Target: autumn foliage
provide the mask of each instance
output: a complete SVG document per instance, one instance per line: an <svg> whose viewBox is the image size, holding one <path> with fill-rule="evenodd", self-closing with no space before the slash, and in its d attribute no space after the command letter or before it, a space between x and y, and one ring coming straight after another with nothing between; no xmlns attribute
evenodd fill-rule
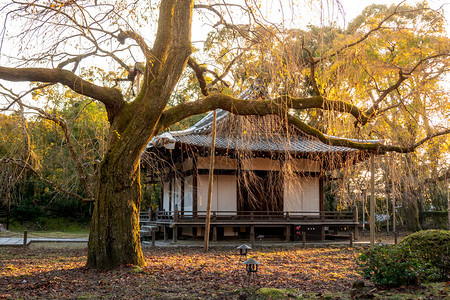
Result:
<svg viewBox="0 0 450 300"><path fill-rule="evenodd" d="M147 267L141 268L126 265L110 271L99 271L85 268L86 258L86 250L28 249L9 249L0 251L0 297L11 298L28 298L32 297L45 298L113 297L124 298L171 298L198 297L202 298L227 299L238 297L248 286L247 276L239 256L234 248L216 248L206 254L199 248L158 248L154 249L143 249ZM356 271L355 259L359 252L357 249L337 247L327 248L259 248L249 254L262 264L257 276L251 279L250 286L255 287L287 288L310 293L343 292L350 289L353 281L361 278Z"/></svg>

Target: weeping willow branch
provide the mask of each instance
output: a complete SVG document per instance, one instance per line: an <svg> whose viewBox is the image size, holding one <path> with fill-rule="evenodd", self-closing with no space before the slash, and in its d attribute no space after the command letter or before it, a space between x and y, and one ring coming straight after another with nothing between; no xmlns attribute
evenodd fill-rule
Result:
<svg viewBox="0 0 450 300"><path fill-rule="evenodd" d="M72 143L71 136L66 120L58 116L50 114L39 108L26 105L22 104L24 107L38 111L41 117L51 121L58 125L63 131L66 142L67 147L74 161L77 168L81 183L89 199L94 197L94 196L92 191L88 182L90 176L87 176L82 165L80 158L77 153Z"/></svg>
<svg viewBox="0 0 450 300"><path fill-rule="evenodd" d="M366 143L350 139L331 137L324 134L319 130L306 124L298 118L287 113L287 109L293 108L296 109L314 108L331 109L337 111L356 110L355 114L365 115L359 110L350 104L332 101L329 101L325 106L323 97L301 98L287 98L291 101L286 101L286 97L273 100L241 100L221 94L217 93L193 102L184 103L165 111L162 115L159 125L159 130L164 129L190 116L203 113L219 108L238 115L277 115L283 119L287 119L289 123L308 135L317 138L325 144L336 146L343 146L361 150L366 150L380 153L392 151L403 153L413 152L415 149L433 138L450 133L450 129L448 129L430 134L426 137L408 146L385 145L380 142ZM315 105L311 103L321 103ZM331 103L335 106L331 108Z"/></svg>

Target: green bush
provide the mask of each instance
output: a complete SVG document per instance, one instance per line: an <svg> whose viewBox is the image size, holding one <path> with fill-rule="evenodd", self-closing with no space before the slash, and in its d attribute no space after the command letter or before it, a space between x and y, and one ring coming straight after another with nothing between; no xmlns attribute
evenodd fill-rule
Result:
<svg viewBox="0 0 450 300"><path fill-rule="evenodd" d="M415 284L418 282L421 277L421 265L418 259L409 251L405 251L399 247L388 245L377 245L360 255L358 259L358 263L361 273L365 278L369 279L378 285L393 287L397 286Z"/></svg>
<svg viewBox="0 0 450 300"><path fill-rule="evenodd" d="M16 220L20 222L27 221L33 221L37 219L42 216L43 216L43 212L41 208L40 207L33 204L31 200L29 201L24 201L21 205L13 206L11 209L11 216Z"/></svg>
<svg viewBox="0 0 450 300"><path fill-rule="evenodd" d="M429 272L437 278L428 278L431 280L446 280L450 279L450 230L427 230L417 232L410 235L400 242L399 245L404 251L413 251L416 257L420 260L422 264L429 264Z"/></svg>
<svg viewBox="0 0 450 300"><path fill-rule="evenodd" d="M444 281L449 279L450 269L450 231L440 230L427 230L412 234L407 237L397 246L385 245L379 245L372 248L366 252L362 253L358 259L361 274L378 285L389 286L393 287L403 285L414 284L424 281Z"/></svg>

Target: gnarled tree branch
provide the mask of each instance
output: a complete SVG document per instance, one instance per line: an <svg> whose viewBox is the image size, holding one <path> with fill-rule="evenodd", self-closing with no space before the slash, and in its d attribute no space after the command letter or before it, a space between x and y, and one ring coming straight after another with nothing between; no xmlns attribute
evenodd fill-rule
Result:
<svg viewBox="0 0 450 300"><path fill-rule="evenodd" d="M380 142L366 142L343 138L331 137L324 134L319 130L313 127L308 125L296 117L286 113L286 108L302 109L311 108L318 108L350 113L357 118L368 118L357 107L345 102L325 100L320 96L308 98L289 98L288 102L285 97L272 100L242 100L218 93L216 93L197 101L184 103L165 111L162 116L159 125L159 130L166 128L175 123L190 116L202 113L219 108L238 115L277 115L282 118L287 118L288 122L306 134L319 139L323 143L335 146L343 146L362 150L375 151L380 153L391 151L403 153L411 152L432 138L450 133L450 129L443 130L430 135L408 146L385 145Z"/></svg>
<svg viewBox="0 0 450 300"><path fill-rule="evenodd" d="M90 97L103 103L107 109L109 122L112 122L115 116L120 110L124 104L123 96L118 89L99 86L89 82L79 77L73 73L67 70L59 69L35 68L16 68L0 67L0 79L16 82L25 81L33 81L47 83L60 83L70 88L77 93Z"/></svg>

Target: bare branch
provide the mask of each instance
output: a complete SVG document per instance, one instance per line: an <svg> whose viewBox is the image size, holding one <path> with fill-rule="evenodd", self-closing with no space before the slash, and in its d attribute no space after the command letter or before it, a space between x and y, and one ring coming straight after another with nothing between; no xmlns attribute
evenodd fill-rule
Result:
<svg viewBox="0 0 450 300"><path fill-rule="evenodd" d="M203 75L206 71L206 69L201 67L191 56L188 61L188 64L192 69L194 71L200 86L201 91L204 96L208 96L209 93L208 92L206 81Z"/></svg>
<svg viewBox="0 0 450 300"><path fill-rule="evenodd" d="M410 77L413 73L415 71L425 62L435 58L442 57L450 56L450 53L446 52L445 53L441 53L424 58L417 62L415 66L411 70L407 71L400 69L397 81L392 85L386 89L382 91L382 94L376 99L371 107L365 111L365 114L371 118L376 112L380 103L393 91L399 88L404 81Z"/></svg>
<svg viewBox="0 0 450 300"><path fill-rule="evenodd" d="M231 69L231 67L235 64L238 59L240 59L248 48L246 49L245 49L239 54L231 60L225 68L223 72L220 76L214 72L208 71L209 72L213 74L216 78L208 85L210 86L214 86L219 81L223 82L228 88L229 85L223 81L223 78L228 74Z"/></svg>
<svg viewBox="0 0 450 300"><path fill-rule="evenodd" d="M147 63L151 61L153 56L151 51L150 49L144 40L140 35L133 31L120 31L120 32L117 37L118 41L122 44L124 44L126 39L129 38L133 39L138 45L146 58Z"/></svg>
<svg viewBox="0 0 450 300"><path fill-rule="evenodd" d="M426 8L404 11L399 12L399 10L400 6L405 2L403 1L396 6L392 13L387 16L382 20L378 23L376 27L372 28L365 34L362 37L355 41L344 46L330 54L327 54L319 58L315 59L314 63L316 64L326 59L329 59L334 57L339 54L345 50L361 43L371 36L373 33L383 29L383 24L385 23L393 17L401 13L407 13L416 12L420 10L426 10Z"/></svg>

